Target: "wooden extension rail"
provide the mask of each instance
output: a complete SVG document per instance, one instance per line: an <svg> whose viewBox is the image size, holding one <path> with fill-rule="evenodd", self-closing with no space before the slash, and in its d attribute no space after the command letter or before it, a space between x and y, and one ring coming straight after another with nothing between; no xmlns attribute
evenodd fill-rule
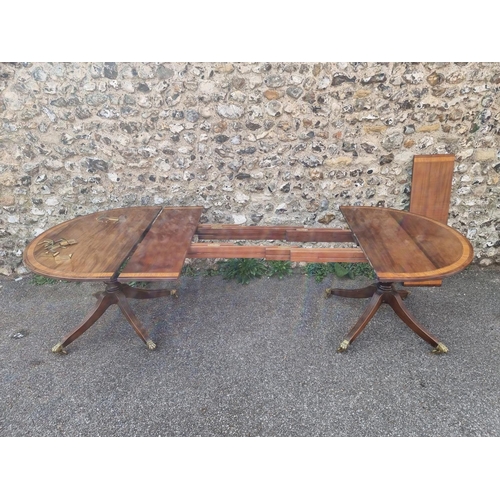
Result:
<svg viewBox="0 0 500 500"><path fill-rule="evenodd" d="M297 246L242 245L231 243L198 242L191 244L186 257L191 258L259 258L269 260L287 260L297 262L323 263L330 262L367 262L365 255L360 248L304 248ZM281 240L289 242L340 242L357 243L351 230L324 228L309 228L289 226L251 226L202 224L197 227L196 234L199 239L212 240Z"/></svg>
<svg viewBox="0 0 500 500"><path fill-rule="evenodd" d="M281 240L299 242L356 242L353 233L349 230L343 229L321 228L305 228L301 226L244 226L224 224L202 224L197 227L195 234L201 239L255 240Z"/></svg>

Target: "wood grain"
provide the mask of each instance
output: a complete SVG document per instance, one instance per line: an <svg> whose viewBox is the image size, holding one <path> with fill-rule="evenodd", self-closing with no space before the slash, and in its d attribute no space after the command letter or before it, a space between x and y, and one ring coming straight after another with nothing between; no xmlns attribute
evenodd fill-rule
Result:
<svg viewBox="0 0 500 500"><path fill-rule="evenodd" d="M189 248L187 255L188 258L251 258L271 260L287 260L297 262L322 263L329 262L368 262L362 250L358 248L318 248L320 249L283 246L267 246L237 245L229 243L192 243Z"/></svg>
<svg viewBox="0 0 500 500"><path fill-rule="evenodd" d="M441 155L418 155L414 157L411 186L410 206L409 211L438 221L446 225L448 221L455 156L452 154L443 154Z"/></svg>
<svg viewBox="0 0 500 500"><path fill-rule="evenodd" d="M111 279L115 273L161 209L161 207L129 207L99 212L79 217L62 223L46 231L33 240L26 248L24 254L24 263L32 272L53 278L83 281L104 280ZM58 260L51 252L47 253L42 242L46 240L60 240L58 239L75 240L75 244L59 250ZM63 256L68 259L62 261Z"/></svg>
<svg viewBox="0 0 500 500"><path fill-rule="evenodd" d="M367 259L362 250L358 248L323 248L319 249L303 248L292 248L290 254L290 260L297 262L325 263L330 262L367 262Z"/></svg>
<svg viewBox="0 0 500 500"><path fill-rule="evenodd" d="M287 241L294 242L356 242L351 230L346 229L322 228L291 228L286 231L285 237Z"/></svg>
<svg viewBox="0 0 500 500"><path fill-rule="evenodd" d="M422 281L451 275L463 269L472 261L473 251L470 242L457 231L442 223L406 212L390 209L371 207L345 207L339 207L380 281Z"/></svg>
<svg viewBox="0 0 500 500"><path fill-rule="evenodd" d="M284 240L288 226L246 226L227 224L200 224L196 230L196 234L200 239L211 240Z"/></svg>
<svg viewBox="0 0 500 500"><path fill-rule="evenodd" d="M416 155L414 158L412 174L410 204L410 212L436 220L444 224L448 223L450 201L455 158L454 154L444 154L440 155ZM412 283L413 282L404 283L405 286L441 286L442 280L430 280L432 281Z"/></svg>
<svg viewBox="0 0 500 500"><path fill-rule="evenodd" d="M160 213L120 274L118 278L120 282L135 280L149 281L175 279L180 276L187 252L204 207L166 207Z"/></svg>
<svg viewBox="0 0 500 500"><path fill-rule="evenodd" d="M245 226L224 224L218 225L202 224L197 227L196 234L201 239L210 240L280 240L294 242L353 242L354 240L351 231L346 229L322 228L306 228L302 226Z"/></svg>

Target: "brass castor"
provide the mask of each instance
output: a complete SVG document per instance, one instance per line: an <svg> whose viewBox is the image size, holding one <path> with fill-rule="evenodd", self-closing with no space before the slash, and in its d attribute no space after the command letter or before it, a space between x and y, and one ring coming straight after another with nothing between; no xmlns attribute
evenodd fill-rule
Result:
<svg viewBox="0 0 500 500"><path fill-rule="evenodd" d="M434 354L441 354L446 353L448 352L448 348L442 343L438 343L438 344L431 352Z"/></svg>
<svg viewBox="0 0 500 500"><path fill-rule="evenodd" d="M67 354L67 353L64 349L62 345L62 343L59 343L52 347L52 352L55 353Z"/></svg>
<svg viewBox="0 0 500 500"><path fill-rule="evenodd" d="M341 353L342 352L346 351L349 345L349 341L348 340L343 340L337 350L337 352Z"/></svg>
<svg viewBox="0 0 500 500"><path fill-rule="evenodd" d="M149 350L154 350L156 348L156 344L151 340L148 340L146 343L147 346Z"/></svg>

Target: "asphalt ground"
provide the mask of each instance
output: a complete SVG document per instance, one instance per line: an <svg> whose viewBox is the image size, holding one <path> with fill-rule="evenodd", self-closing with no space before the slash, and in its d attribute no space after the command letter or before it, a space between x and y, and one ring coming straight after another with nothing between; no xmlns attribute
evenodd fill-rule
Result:
<svg viewBox="0 0 500 500"><path fill-rule="evenodd" d="M156 350L148 350L114 305L86 332L67 348L68 355L51 353L51 347L82 320L94 303L93 293L104 289L101 283L64 283L36 285L29 279L0 281L1 320L0 351L0 436L204 436L345 437L416 436L500 436L500 354L499 269L471 267L445 280L442 288L413 287L405 304L418 320L450 349L446 355L431 354L431 347L410 330L385 304L344 354L335 351L369 300L323 296L327 286L359 287L370 283L367 278L326 280L321 283L299 273L282 279L262 278L245 285L215 277L183 277L173 284L180 298L167 297L143 301L131 300L132 307L157 344Z"/></svg>

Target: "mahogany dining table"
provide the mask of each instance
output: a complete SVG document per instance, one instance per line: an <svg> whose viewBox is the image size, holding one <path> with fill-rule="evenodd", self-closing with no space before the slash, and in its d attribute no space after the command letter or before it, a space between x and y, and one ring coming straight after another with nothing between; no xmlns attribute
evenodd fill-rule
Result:
<svg viewBox="0 0 500 500"><path fill-rule="evenodd" d="M399 283L415 283L448 277L464 269L473 260L473 250L469 241L459 231L432 219L404 211L387 208L360 206L341 206L341 210L349 229L320 228L296 226L246 226L226 224L199 224L204 207L139 206L112 209L77 217L48 229L27 245L23 258L28 269L43 276L70 281L104 281L106 290L95 294L97 301L83 321L52 348L52 352L65 353L65 348L95 323L110 305L116 304L149 349L155 349L156 345L132 310L128 299L146 299L177 294L174 290L137 288L129 284L135 281L166 281L179 279L186 258L256 258L302 262L369 262L376 274L376 283L360 289L327 289L326 295L370 299L362 315L338 347L338 352L344 352L367 325L382 303L387 303L411 329L432 346L435 353L444 353L449 350L414 318L403 302L409 292L394 286ZM347 243L347 247L304 248L304 243ZM260 240L258 245L245 245L246 240ZM272 244L277 240L287 241L293 245Z"/></svg>

